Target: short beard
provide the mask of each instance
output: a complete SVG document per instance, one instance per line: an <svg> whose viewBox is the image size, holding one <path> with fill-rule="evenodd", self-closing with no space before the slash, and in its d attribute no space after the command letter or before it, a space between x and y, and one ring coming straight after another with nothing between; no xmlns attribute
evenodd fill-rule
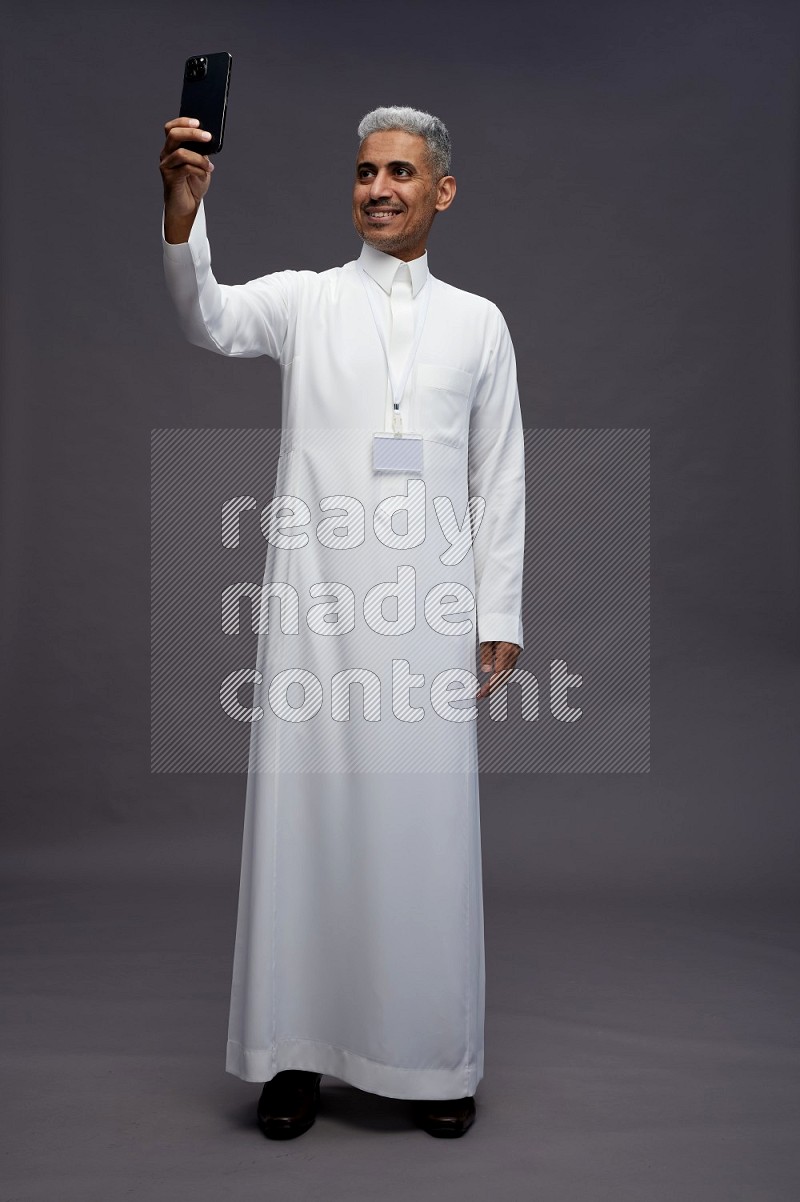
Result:
<svg viewBox="0 0 800 1202"><path fill-rule="evenodd" d="M420 226L415 229L411 229L392 235L372 236L372 231L367 228L360 232L365 242L374 248L390 254L399 251L403 251L416 245L427 232L425 226Z"/></svg>
<svg viewBox="0 0 800 1202"><path fill-rule="evenodd" d="M354 216L354 224L363 240L374 248L391 254L398 250L402 251L412 247L428 234L434 219L436 211L434 209L428 224L422 221L412 228L406 227L403 231L393 235L382 234L373 240L370 235L373 231L366 225L362 228L358 227ZM430 198L434 200L437 193L436 188L432 188Z"/></svg>

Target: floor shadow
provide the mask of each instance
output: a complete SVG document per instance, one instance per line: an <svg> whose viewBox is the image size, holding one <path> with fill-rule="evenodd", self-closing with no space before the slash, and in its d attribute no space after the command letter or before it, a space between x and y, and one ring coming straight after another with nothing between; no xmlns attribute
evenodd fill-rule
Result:
<svg viewBox="0 0 800 1202"><path fill-rule="evenodd" d="M412 1104L409 1100L391 1098L367 1092L333 1078L322 1076L318 1115L327 1121L364 1130L379 1132L406 1131L415 1126L412 1113Z"/></svg>

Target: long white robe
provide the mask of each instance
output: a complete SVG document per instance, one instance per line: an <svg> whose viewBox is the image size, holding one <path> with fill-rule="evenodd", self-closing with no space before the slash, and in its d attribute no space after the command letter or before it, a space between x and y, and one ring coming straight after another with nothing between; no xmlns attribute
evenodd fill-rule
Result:
<svg viewBox="0 0 800 1202"><path fill-rule="evenodd" d="M270 601L268 626L259 637L254 702L262 716L252 724L226 1065L226 1070L247 1081L266 1081L285 1068L301 1068L332 1075L366 1091L397 1098L455 1098L474 1093L483 1074L485 973L475 706L476 629L479 639L522 643L521 600L525 512L523 436L513 348L505 321L494 303L434 279L424 257L411 264L417 322L425 287L431 289L427 318L403 405L406 428L423 434L423 477L372 471L372 433L390 428L386 362L356 261L325 271L279 271L236 286L219 284L213 276L202 202L187 244L162 241L166 281L185 335L194 344L227 356L269 355L280 363L283 385L281 450L276 481L275 506L277 538L269 543L263 583L283 582L298 608ZM398 261L365 245L360 258L374 288ZM452 521L478 531L454 557ZM391 581L399 600L382 605L369 590ZM467 517L470 497L486 502L479 519ZM409 496L407 521L390 511ZM360 684L340 686L348 668Z"/></svg>

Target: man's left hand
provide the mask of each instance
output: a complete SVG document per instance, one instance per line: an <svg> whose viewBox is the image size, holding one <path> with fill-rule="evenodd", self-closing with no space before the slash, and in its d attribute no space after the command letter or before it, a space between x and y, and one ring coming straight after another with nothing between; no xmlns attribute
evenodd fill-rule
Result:
<svg viewBox="0 0 800 1202"><path fill-rule="evenodd" d="M488 679L481 685L476 693L476 701L487 695L505 681L513 668L522 649L519 645L510 642L496 641L480 642L480 672L485 673L491 673Z"/></svg>

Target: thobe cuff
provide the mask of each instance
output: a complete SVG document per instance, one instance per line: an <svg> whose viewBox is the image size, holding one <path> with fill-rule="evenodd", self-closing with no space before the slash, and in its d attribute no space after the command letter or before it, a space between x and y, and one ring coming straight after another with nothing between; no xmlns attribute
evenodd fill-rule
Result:
<svg viewBox="0 0 800 1202"><path fill-rule="evenodd" d="M478 634L479 642L501 641L513 643L523 648L523 627L521 618L518 614L504 613L478 614Z"/></svg>

